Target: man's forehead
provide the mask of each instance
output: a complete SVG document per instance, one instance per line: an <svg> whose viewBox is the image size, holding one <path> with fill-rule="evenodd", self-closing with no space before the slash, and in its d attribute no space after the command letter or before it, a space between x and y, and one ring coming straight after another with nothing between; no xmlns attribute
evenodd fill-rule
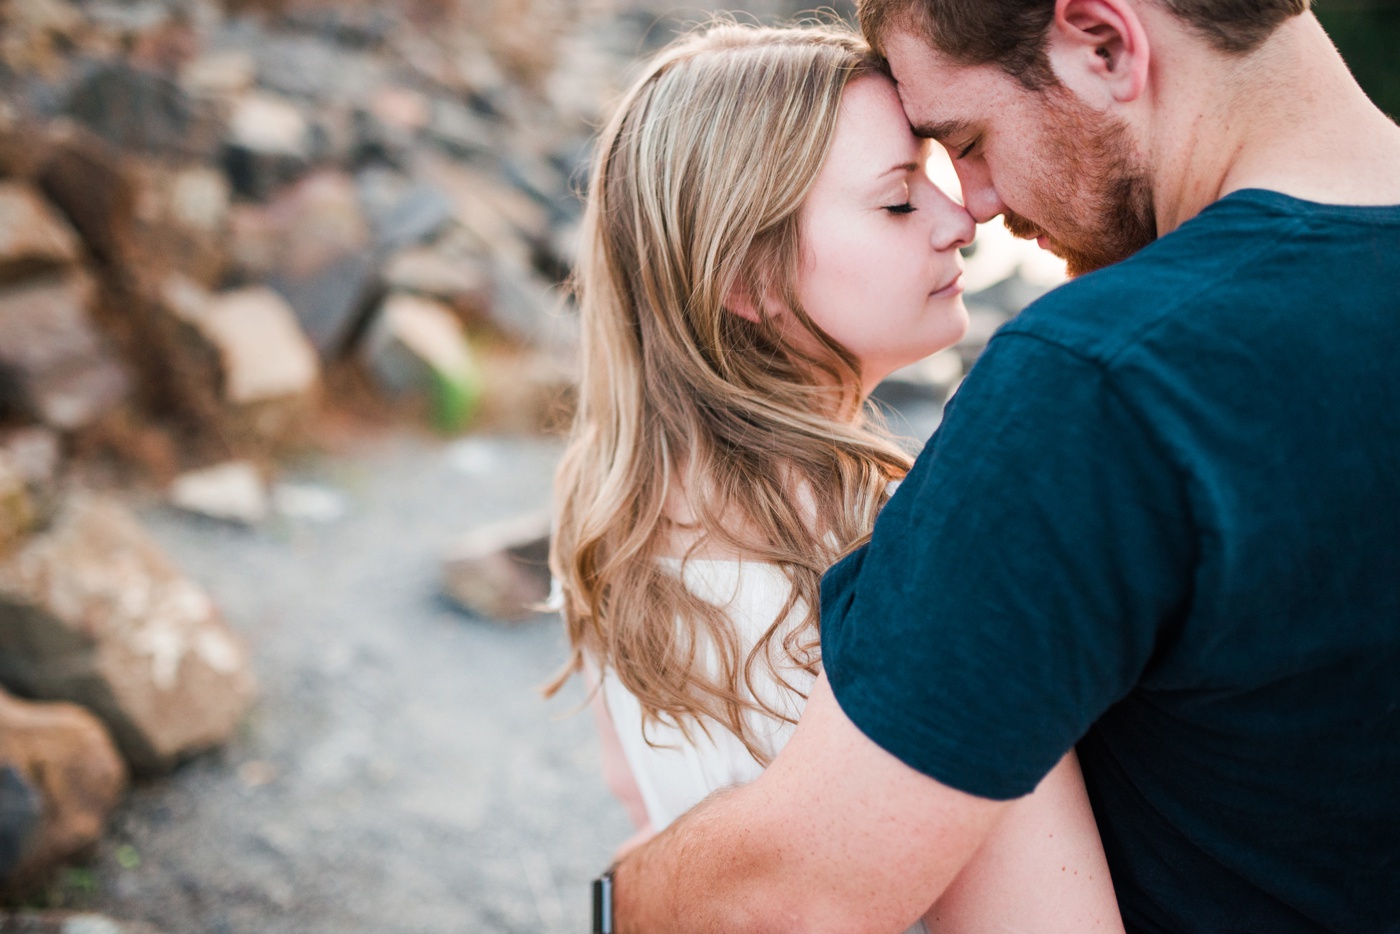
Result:
<svg viewBox="0 0 1400 934"><path fill-rule="evenodd" d="M917 133L936 139L946 139L966 132L986 119L1009 90L1006 85L1015 81L995 66L956 64L912 32L896 31L888 37L885 48L900 100Z"/></svg>

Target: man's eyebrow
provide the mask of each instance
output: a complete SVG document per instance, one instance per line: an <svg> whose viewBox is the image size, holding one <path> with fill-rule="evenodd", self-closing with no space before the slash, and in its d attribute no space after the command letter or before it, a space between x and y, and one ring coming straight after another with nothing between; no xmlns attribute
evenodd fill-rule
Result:
<svg viewBox="0 0 1400 934"><path fill-rule="evenodd" d="M951 119L938 122L924 122L913 124L912 129L917 137L943 141L969 133L973 125L971 121L959 119Z"/></svg>

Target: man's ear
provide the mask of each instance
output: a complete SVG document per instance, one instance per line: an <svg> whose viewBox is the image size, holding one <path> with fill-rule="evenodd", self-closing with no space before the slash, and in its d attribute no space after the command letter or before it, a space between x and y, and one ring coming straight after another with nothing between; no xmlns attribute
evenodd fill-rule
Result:
<svg viewBox="0 0 1400 934"><path fill-rule="evenodd" d="M1146 90L1150 60L1150 50L1145 27L1134 0L1056 0L1054 20L1050 30L1048 52L1053 70L1062 82L1088 103L1127 103L1138 99Z"/></svg>

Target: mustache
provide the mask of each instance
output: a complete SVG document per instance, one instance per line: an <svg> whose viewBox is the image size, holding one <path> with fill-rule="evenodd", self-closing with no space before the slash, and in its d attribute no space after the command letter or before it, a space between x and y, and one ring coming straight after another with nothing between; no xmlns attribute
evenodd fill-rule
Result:
<svg viewBox="0 0 1400 934"><path fill-rule="evenodd" d="M1024 217L1009 210L1004 210L1002 218L1004 226L1015 237L1027 240L1033 240L1045 233L1041 228Z"/></svg>

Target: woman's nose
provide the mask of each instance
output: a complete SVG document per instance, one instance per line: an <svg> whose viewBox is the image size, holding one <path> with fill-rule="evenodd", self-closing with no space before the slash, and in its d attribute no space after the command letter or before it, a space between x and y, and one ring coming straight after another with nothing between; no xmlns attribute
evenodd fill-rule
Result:
<svg viewBox="0 0 1400 934"><path fill-rule="evenodd" d="M931 240L935 250L944 251L965 247L971 243L975 235L976 221L965 207L939 190L935 210L936 217L931 232Z"/></svg>

